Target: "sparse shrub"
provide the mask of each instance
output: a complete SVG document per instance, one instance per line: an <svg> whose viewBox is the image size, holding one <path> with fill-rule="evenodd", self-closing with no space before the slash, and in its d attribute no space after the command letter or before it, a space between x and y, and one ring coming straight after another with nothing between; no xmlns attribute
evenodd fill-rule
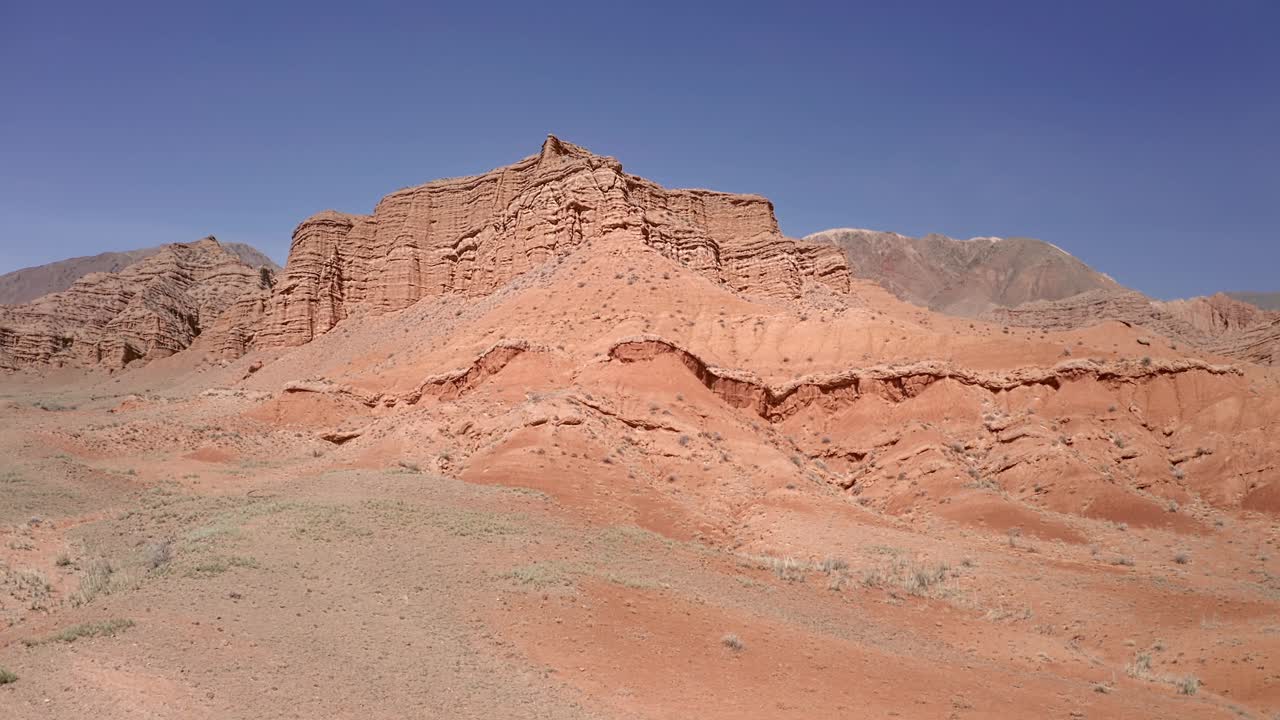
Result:
<svg viewBox="0 0 1280 720"><path fill-rule="evenodd" d="M73 562L69 554L64 552L58 555L55 561L55 565L58 567L69 567Z"/></svg>
<svg viewBox="0 0 1280 720"><path fill-rule="evenodd" d="M1182 565L1188 564L1190 561L1189 555L1185 552L1178 552L1174 557L1175 563Z"/></svg>
<svg viewBox="0 0 1280 720"><path fill-rule="evenodd" d="M1135 656L1133 661L1126 666L1126 673L1131 677L1140 679L1144 679L1150 676L1152 656L1148 653L1140 653Z"/></svg>
<svg viewBox="0 0 1280 720"><path fill-rule="evenodd" d="M1111 562L1112 565L1132 567L1136 565L1135 561L1132 557L1124 556L1114 558Z"/></svg>
<svg viewBox="0 0 1280 720"><path fill-rule="evenodd" d="M111 592L115 569L109 560L98 558L89 562L81 579L78 589L70 595L71 604L76 607L87 604L100 594L107 594Z"/></svg>
<svg viewBox="0 0 1280 720"><path fill-rule="evenodd" d="M171 542L166 540L158 543L154 543L148 546L145 552L144 562L149 570L156 570L167 564L172 558L172 547Z"/></svg>
<svg viewBox="0 0 1280 720"><path fill-rule="evenodd" d="M1199 679L1193 675L1189 675L1176 682L1176 686L1178 690L1179 694L1191 696L1196 694L1200 685Z"/></svg>
<svg viewBox="0 0 1280 720"><path fill-rule="evenodd" d="M1141 361L1142 367L1150 367L1152 363L1152 359L1148 356L1144 356Z"/></svg>
<svg viewBox="0 0 1280 720"><path fill-rule="evenodd" d="M18 596L26 599L29 603L29 609L36 610L46 609L52 597L52 587L42 573L32 570L19 570L12 573L11 577L16 583Z"/></svg>
<svg viewBox="0 0 1280 720"><path fill-rule="evenodd" d="M421 465L410 461L402 460L397 463L398 467L399 467L407 472L415 474L421 473Z"/></svg>
<svg viewBox="0 0 1280 720"><path fill-rule="evenodd" d="M848 562L841 558L827 557L820 563L819 568L822 572L829 574L833 572L844 570L849 567Z"/></svg>
<svg viewBox="0 0 1280 720"><path fill-rule="evenodd" d="M0 685L5 685L13 683L18 680L18 676L4 668L0 666Z"/></svg>
<svg viewBox="0 0 1280 720"><path fill-rule="evenodd" d="M735 652L740 652L745 649L745 645L738 635L734 633L726 633L721 639L721 644L726 647Z"/></svg>
<svg viewBox="0 0 1280 720"><path fill-rule="evenodd" d="M84 623L67 628L42 641L36 641L31 644L39 644L43 642L59 642L70 643L82 638L111 637L126 629L130 628L135 625L134 621L127 619L113 619L99 622Z"/></svg>
<svg viewBox="0 0 1280 720"><path fill-rule="evenodd" d="M932 586L945 580L950 570L948 563L941 563L931 568L924 566L918 566L914 568L908 577L905 586L906 590L913 595L920 596L928 595L929 590Z"/></svg>
<svg viewBox="0 0 1280 720"><path fill-rule="evenodd" d="M683 447L687 446L691 439L688 435L680 435L678 439L678 443Z"/></svg>
<svg viewBox="0 0 1280 720"><path fill-rule="evenodd" d="M788 557L781 559L773 559L773 570L780 579L790 582L799 582L804 580L805 565L793 558Z"/></svg>

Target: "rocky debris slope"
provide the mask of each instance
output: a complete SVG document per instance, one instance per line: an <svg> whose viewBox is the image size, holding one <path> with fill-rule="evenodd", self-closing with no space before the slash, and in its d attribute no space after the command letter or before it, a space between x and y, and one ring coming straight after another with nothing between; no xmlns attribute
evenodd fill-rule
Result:
<svg viewBox="0 0 1280 720"><path fill-rule="evenodd" d="M671 190L624 172L619 162L549 136L539 154L478 176L438 181L392 193L381 201L370 216L324 211L302 222L295 231L286 268L266 311L257 342L264 347L304 344L349 316L403 309L430 295L485 296L518 276L589 242L641 243L712 280L736 290L781 297L796 297L815 282L844 292L850 283L844 256L833 246L789 239L781 234L770 202L763 197L698 190Z"/></svg>
<svg viewBox="0 0 1280 720"><path fill-rule="evenodd" d="M936 234L913 238L890 232L846 228L827 230L807 236L806 240L837 245L845 252L853 275L878 282L902 300L944 313L974 317L994 308L1014 306L1031 301L1058 300L1092 290L1113 290L1121 288L1115 281L1051 244L1028 238L978 238L959 240Z"/></svg>
<svg viewBox="0 0 1280 720"><path fill-rule="evenodd" d="M90 273L79 279L65 292L50 294L24 305L0 306L0 367L15 369L30 366L104 366L115 369L136 360L168 356L185 348L229 308L244 296L263 293L273 277L269 268L251 266L237 253L210 237L193 243L169 245L117 272Z"/></svg>
<svg viewBox="0 0 1280 720"><path fill-rule="evenodd" d="M91 273L118 273L127 267L164 250L166 245L121 252L108 252L90 256L72 258L43 265L18 270L0 276L0 305L25 304L45 295L67 290L79 279ZM253 247L240 243L221 243L222 247L252 267L266 267L274 273L280 268L268 257Z"/></svg>

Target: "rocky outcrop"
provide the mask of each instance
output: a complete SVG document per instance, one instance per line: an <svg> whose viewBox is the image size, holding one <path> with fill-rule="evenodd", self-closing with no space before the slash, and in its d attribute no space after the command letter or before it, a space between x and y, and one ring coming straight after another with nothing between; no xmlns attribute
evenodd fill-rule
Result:
<svg viewBox="0 0 1280 720"><path fill-rule="evenodd" d="M1135 291L1090 291L1063 300L1027 303L1013 308L1001 308L985 314L989 320L1007 325L1058 331L1077 329L1110 320L1143 328L1177 343L1237 359L1271 366L1280 360L1280 316L1234 300L1224 294L1167 302L1155 301Z"/></svg>
<svg viewBox="0 0 1280 720"><path fill-rule="evenodd" d="M1072 330L1111 320L1142 327L1174 341L1197 347L1208 347L1213 338L1189 323L1163 310L1149 298L1135 291L1110 291L1098 290L1083 293L1062 300L1025 303L1013 308L1001 308L986 314L988 319L1002 324L1056 331Z"/></svg>
<svg viewBox="0 0 1280 720"><path fill-rule="evenodd" d="M286 346L306 343L349 316L400 310L427 296L483 296L526 272L587 243L639 242L715 281L740 291L783 297L798 297L808 283L819 283L846 291L849 281L845 259L837 247L788 239L781 234L770 202L762 197L700 190L671 190L624 172L619 162L549 136L539 154L479 176L438 181L392 193L381 201L370 216L325 211L303 221L295 231L288 262L255 341L262 346Z"/></svg>
<svg viewBox="0 0 1280 720"><path fill-rule="evenodd" d="M1152 303L1155 307L1168 313L1194 327L1207 335L1216 337L1244 330L1261 323L1280 317L1280 313L1267 312L1254 305L1237 300L1222 292L1211 296Z"/></svg>
<svg viewBox="0 0 1280 720"><path fill-rule="evenodd" d="M1248 327L1220 338L1209 346L1209 349L1220 354L1263 365L1280 365L1280 315L1269 320Z"/></svg>
<svg viewBox="0 0 1280 720"><path fill-rule="evenodd" d="M877 282L903 300L944 313L974 317L996 308L1015 306L1026 302L1059 300L1092 290L1117 290L1121 287L1107 275L1096 271L1054 245L1034 239L988 237L958 240L934 233L917 239L890 232L846 228L829 230L806 236L806 240L837 245L845 252L853 275Z"/></svg>
<svg viewBox="0 0 1280 720"><path fill-rule="evenodd" d="M194 243L169 245L116 273L88 273L64 292L50 294L24 305L0 306L0 367L14 369L32 366L93 366L120 367L132 362L168 356L187 347L245 294L262 293L270 283L271 270L246 264L240 256L210 237Z"/></svg>
<svg viewBox="0 0 1280 720"><path fill-rule="evenodd" d="M810 404L825 403L830 410L869 394L896 403L916 396L935 382L948 381L981 388L993 393L1006 393L1021 387L1041 385L1056 389L1066 382L1083 379L1112 383L1145 382L1158 377L1198 372L1210 375L1240 375L1238 368L1190 359L1105 362L1091 359L1069 360L1050 367L1025 367L1003 372L980 372L939 361L925 361L904 365L853 368L842 372L800 377L781 385L771 385L750 372L711 366L695 354L664 339L654 337L625 340L616 344L610 351L610 358L626 363L650 360L660 355L673 354L706 387L730 405L748 410L771 422L784 420Z"/></svg>
<svg viewBox="0 0 1280 720"><path fill-rule="evenodd" d="M0 305L11 305L28 303L45 295L67 290L79 279L91 273L117 273L129 266L164 250L167 245L121 252L107 252L92 256L78 257L38 266L18 270L0 276ZM221 243L222 247L251 267L267 267L272 273L280 269L270 258L251 246L239 243Z"/></svg>

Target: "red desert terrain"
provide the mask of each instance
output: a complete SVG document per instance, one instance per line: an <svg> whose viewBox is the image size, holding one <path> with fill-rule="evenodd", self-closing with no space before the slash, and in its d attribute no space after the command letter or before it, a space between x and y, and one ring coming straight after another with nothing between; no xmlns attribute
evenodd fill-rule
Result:
<svg viewBox="0 0 1280 720"><path fill-rule="evenodd" d="M784 237L765 197L667 188L625 173L619 163L550 136L538 154L478 176L433 182L388 194L367 216L325 210L299 224L283 271L208 239L164 248L116 271L85 274L57 293L0 309L0 454L0 716L7 718L1089 718L1275 718L1280 708L1280 315L1222 296L1160 305L1028 240L962 257L947 238L893 250L883 233L859 256L840 247L865 236ZM883 288L857 257L889 258L895 276ZM959 282L974 262L1005 269L971 287Z"/></svg>

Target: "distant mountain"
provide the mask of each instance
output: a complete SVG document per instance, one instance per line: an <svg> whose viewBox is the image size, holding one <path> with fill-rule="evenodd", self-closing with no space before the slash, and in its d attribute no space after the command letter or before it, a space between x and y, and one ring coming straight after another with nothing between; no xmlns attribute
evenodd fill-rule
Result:
<svg viewBox="0 0 1280 720"><path fill-rule="evenodd" d="M1226 292L1224 294L1236 300L1250 304L1264 310L1276 311L1280 311L1280 292Z"/></svg>
<svg viewBox="0 0 1280 720"><path fill-rule="evenodd" d="M1028 238L1001 238L987 237L959 240L936 234L913 238L890 232L846 228L827 230L807 236L806 240L836 244L845 251L852 274L877 282L903 300L951 315L978 316L997 308L1013 307L1027 302L1059 300L1092 290L1122 290L1112 278L1094 269L1050 243Z"/></svg>
<svg viewBox="0 0 1280 720"><path fill-rule="evenodd" d="M99 272L116 273L165 249L166 245L121 252L107 252L91 256L77 257L38 266L21 269L0 276L0 305L14 305L27 303L45 295L67 290L79 279L90 273ZM240 243L220 243L221 248L236 256L245 264L255 268L264 266L275 272L279 270L278 266L267 256L251 246Z"/></svg>

